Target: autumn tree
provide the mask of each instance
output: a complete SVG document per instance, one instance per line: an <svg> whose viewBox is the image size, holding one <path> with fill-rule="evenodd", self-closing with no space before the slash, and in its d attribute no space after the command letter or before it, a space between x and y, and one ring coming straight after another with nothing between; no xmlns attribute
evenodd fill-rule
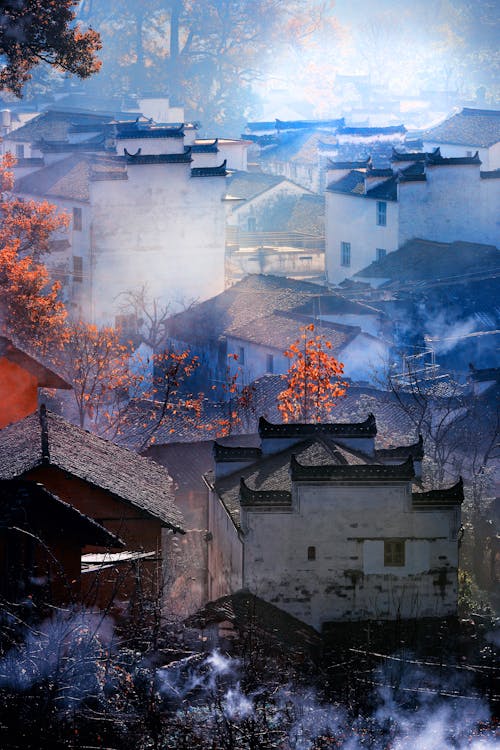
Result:
<svg viewBox="0 0 500 750"><path fill-rule="evenodd" d="M290 361L288 372L283 377L287 386L278 396L278 408L284 421L319 422L328 418L336 403L336 399L345 395L348 384L342 380L343 366L331 353L332 345L323 335L315 333L316 327L312 323L301 328L301 336L283 353Z"/></svg>
<svg viewBox="0 0 500 750"><path fill-rule="evenodd" d="M54 206L45 201L22 200L12 195L14 157L8 152L0 162L0 289L1 293L0 310L0 323L4 333L19 340L24 344L45 351L61 338L66 313L63 303L59 300L60 282L51 282L47 268L41 261L41 256L49 250L49 244L52 233L66 227L68 220L65 215L57 214Z"/></svg>
<svg viewBox="0 0 500 750"><path fill-rule="evenodd" d="M45 62L60 69L77 75L82 78L86 78L99 70L100 64L96 57L96 53L101 47L99 34L91 29L83 30L79 23L75 23L76 16L75 9L79 4L79 0L4 0L1 5L0 14L0 54L3 58L4 63L0 71L0 89L7 89L20 96L23 85L31 78L30 71L41 62Z"/></svg>

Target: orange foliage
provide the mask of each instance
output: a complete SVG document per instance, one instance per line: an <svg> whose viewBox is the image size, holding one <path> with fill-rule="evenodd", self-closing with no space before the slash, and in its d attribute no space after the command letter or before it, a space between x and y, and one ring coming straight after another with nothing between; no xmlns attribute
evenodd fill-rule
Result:
<svg viewBox="0 0 500 750"><path fill-rule="evenodd" d="M284 354L290 361L290 368L284 377L287 386L278 396L278 408L284 421L318 422L327 418L334 407L336 399L345 395L348 384L339 378L343 375L343 365L330 352L332 344L321 335L313 335L315 331L314 323L301 328L301 335Z"/></svg>
<svg viewBox="0 0 500 750"><path fill-rule="evenodd" d="M13 184L13 176L10 170L15 163L14 157L9 153L0 160L0 290L1 294L0 321L5 332L45 351L51 342L61 337L63 324L66 314L64 306L58 298L60 287L59 281L51 284L47 269L39 259L42 253L47 252L51 233L65 227L68 221L66 216L56 214L56 208L47 202L23 201L9 194Z"/></svg>

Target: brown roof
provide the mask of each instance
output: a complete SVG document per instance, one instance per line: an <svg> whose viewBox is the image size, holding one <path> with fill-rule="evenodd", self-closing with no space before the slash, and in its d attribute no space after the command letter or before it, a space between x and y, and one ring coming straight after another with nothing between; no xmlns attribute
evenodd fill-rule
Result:
<svg viewBox="0 0 500 750"><path fill-rule="evenodd" d="M379 261L374 261L364 269L356 273L354 277L374 277L400 281L424 281L430 279L435 280L448 277L458 277L468 273L472 273L480 269L484 271L498 269L500 265L500 254L498 249L491 245L458 241L451 243L443 243L420 239L412 239L397 250L388 254Z"/></svg>
<svg viewBox="0 0 500 750"><path fill-rule="evenodd" d="M65 380L46 366L41 362L17 346L13 344L11 340L3 336L0 336L0 357L4 357L14 363L26 370L36 378L38 387L54 388L59 389L70 390L72 386Z"/></svg>
<svg viewBox="0 0 500 750"><path fill-rule="evenodd" d="M230 622L239 630L246 632L262 632L280 645L292 650L301 652L315 650L320 647L320 637L314 629L279 608L247 591L239 591L235 593L210 602L186 621L187 626L199 628L205 628L215 623Z"/></svg>
<svg viewBox="0 0 500 750"><path fill-rule="evenodd" d="M165 469L152 461L82 429L51 412L46 412L46 430L44 426L44 406L40 413L36 412L0 431L0 478L5 479L17 478L42 465L54 466L112 494L146 513L159 519L170 528L182 531L182 516L174 504L174 495L171 477Z"/></svg>
<svg viewBox="0 0 500 750"><path fill-rule="evenodd" d="M453 115L439 125L424 132L422 136L425 140L431 142L473 146L487 148L500 141L500 110L487 110L464 108L461 112Z"/></svg>
<svg viewBox="0 0 500 750"><path fill-rule="evenodd" d="M278 312L271 315L254 320L242 326L230 326L226 331L226 336L254 343L261 346L269 347L282 352L298 339L301 334L301 327L311 323L311 319L304 316ZM325 337L332 345L331 354L337 354L360 333L361 328L353 326L347 326L335 323L322 321L317 327Z"/></svg>
<svg viewBox="0 0 500 750"><path fill-rule="evenodd" d="M168 322L169 335L173 338L191 342L199 340L206 344L207 338L218 338L230 329L237 330L258 319L278 311L283 312L291 311L326 296L342 297L319 285L278 276L252 273L220 294L170 318Z"/></svg>
<svg viewBox="0 0 500 750"><path fill-rule="evenodd" d="M89 184L90 180L111 174L122 178L126 177L126 171L125 162L119 157L101 157L82 154L73 154L65 158L21 178L16 181L15 188L17 192L33 195L55 197L83 202L88 202L90 198Z"/></svg>

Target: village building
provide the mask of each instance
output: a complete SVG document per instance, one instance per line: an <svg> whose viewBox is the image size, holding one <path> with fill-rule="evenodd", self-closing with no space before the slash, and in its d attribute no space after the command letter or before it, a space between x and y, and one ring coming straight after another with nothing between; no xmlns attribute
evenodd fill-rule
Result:
<svg viewBox="0 0 500 750"><path fill-rule="evenodd" d="M388 348L380 313L375 307L351 301L339 294L313 283L272 275L253 274L246 277L220 294L170 318L167 325L169 339L175 347L188 347L198 356L211 385L216 386L227 379L228 363L233 374L238 367L241 371L240 385L247 383L265 373L287 371L289 362L282 356L289 343L299 338L303 325L315 324L320 332L323 325L326 339L330 337L337 341L341 357L348 352L351 358L350 375L353 379L368 379L373 376L373 368L381 365L387 354ZM230 354L237 354L237 361L227 361ZM214 390L213 396L221 395L220 390Z"/></svg>
<svg viewBox="0 0 500 750"><path fill-rule="evenodd" d="M415 491L423 455L422 442L386 451L376 451L374 440L378 430L372 414L364 422L344 424L272 424L261 418L259 426L260 448L214 446L215 470L205 476L209 494L209 599L219 599L243 588L319 630L327 623L370 619L389 620L455 615L457 606L458 538L463 490L461 481L446 489L427 492Z"/></svg>
<svg viewBox="0 0 500 750"><path fill-rule="evenodd" d="M10 480L0 480L0 593L4 600L18 606L25 604L28 609L39 605L43 613L45 605L54 606L67 605L82 600L82 577L81 566L82 550L89 545L113 550L122 548L124 544L118 537L105 529L102 525L50 492L36 481L14 479Z"/></svg>
<svg viewBox="0 0 500 750"><path fill-rule="evenodd" d="M247 172L233 171L227 180L226 204L228 208L226 232L226 279L229 285L239 280L248 273L270 273L297 278L324 280L324 201L322 197L283 177L256 170Z"/></svg>
<svg viewBox="0 0 500 750"><path fill-rule="evenodd" d="M438 148L431 152L411 152L393 151L391 168L375 168L370 159L362 162L331 162L326 197L325 233L326 237L326 270L328 283L337 284L416 237L437 242L453 242L458 240L498 246L500 236L497 209L500 199L500 171L483 171L478 153L462 157L444 157Z"/></svg>
<svg viewBox="0 0 500 750"><path fill-rule="evenodd" d="M39 389L44 388L70 390L71 386L60 376L37 359L22 349L5 336L0 336L0 429L29 415L38 408Z"/></svg>
<svg viewBox="0 0 500 750"><path fill-rule="evenodd" d="M441 154L445 157L472 157L477 151L484 172L500 169L500 110L467 108L463 108L460 112L454 114L438 125L424 131L422 135L424 150L431 151L439 147Z"/></svg>
<svg viewBox="0 0 500 750"><path fill-rule="evenodd" d="M63 282L65 298L73 316L100 323L113 324L120 307L121 293L147 284L152 295L181 306L222 291L225 281L225 194L228 163L240 169L246 168L246 144L243 140L220 139L196 140L196 126L192 124L158 125L143 117L120 112L118 120L109 113L86 113L54 110L46 112L10 134L4 146L19 156L16 194L28 198L47 198L72 218L69 230L55 238L54 251L44 259L53 276Z"/></svg>
<svg viewBox="0 0 500 750"><path fill-rule="evenodd" d="M138 596L160 598L167 573L164 565L172 532L183 532L182 518L174 503L172 480L166 470L149 460L85 431L41 406L40 410L0 430L0 480L26 480L38 483L48 492L99 524L112 535L125 543L124 551L114 552L100 543L88 541L83 550L82 565L82 595L88 603L106 606L111 603L133 604Z"/></svg>

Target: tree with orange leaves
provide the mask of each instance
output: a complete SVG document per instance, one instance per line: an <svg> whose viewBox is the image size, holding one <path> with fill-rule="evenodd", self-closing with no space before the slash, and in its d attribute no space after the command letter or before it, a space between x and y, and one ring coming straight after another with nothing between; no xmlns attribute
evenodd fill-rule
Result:
<svg viewBox="0 0 500 750"><path fill-rule="evenodd" d="M327 419L335 405L336 399L345 395L348 384L342 380L343 366L331 353L332 344L321 335L315 335L315 324L301 326L301 335L283 355L291 361L287 374L283 376L286 382L286 387L278 396L278 408L285 422L317 422Z"/></svg>
<svg viewBox="0 0 500 750"><path fill-rule="evenodd" d="M56 339L60 339L66 314L64 306L58 297L60 282L51 283L47 269L39 258L49 250L49 241L52 233L67 226L68 217L56 213L56 207L47 202L24 201L11 194L14 179L11 169L15 163L15 159L9 152L0 161L0 325L4 333L42 350L46 350Z"/></svg>

